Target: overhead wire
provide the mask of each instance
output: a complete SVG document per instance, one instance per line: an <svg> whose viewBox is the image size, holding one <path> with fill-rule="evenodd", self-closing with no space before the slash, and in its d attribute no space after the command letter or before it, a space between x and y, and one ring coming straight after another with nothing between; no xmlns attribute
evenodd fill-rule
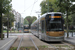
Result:
<svg viewBox="0 0 75 50"><path fill-rule="evenodd" d="M24 1L24 10L25 8L25 0Z"/></svg>
<svg viewBox="0 0 75 50"><path fill-rule="evenodd" d="M24 13L26 11L31 7L32 7L32 9L30 13L30 15L31 15L34 5L38 0L34 1L35 2L26 9L25 8L25 4L25 0L24 1L24 7L25 11L24 9Z"/></svg>
<svg viewBox="0 0 75 50"><path fill-rule="evenodd" d="M30 15L31 15L34 5L38 0L34 2L32 9L30 13Z"/></svg>
<svg viewBox="0 0 75 50"><path fill-rule="evenodd" d="M33 5L38 1L38 0L34 2L34 3L24 10L24 12L28 10L29 8L33 6L34 7ZM33 8L32 7L32 9L33 9Z"/></svg>

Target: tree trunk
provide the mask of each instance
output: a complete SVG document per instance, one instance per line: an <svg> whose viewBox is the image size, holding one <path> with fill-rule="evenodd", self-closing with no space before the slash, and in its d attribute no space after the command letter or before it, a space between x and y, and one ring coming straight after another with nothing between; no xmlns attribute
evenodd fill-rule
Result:
<svg viewBox="0 0 75 50"><path fill-rule="evenodd" d="M0 2L0 29L1 41L3 38L3 32L2 21L2 0Z"/></svg>
<svg viewBox="0 0 75 50"><path fill-rule="evenodd" d="M67 39L69 37L69 33L68 24L68 12L67 10L67 15L66 20L67 24L66 22L67 26Z"/></svg>
<svg viewBox="0 0 75 50"><path fill-rule="evenodd" d="M2 13L0 13L0 29L1 41L3 38L3 32L2 21Z"/></svg>

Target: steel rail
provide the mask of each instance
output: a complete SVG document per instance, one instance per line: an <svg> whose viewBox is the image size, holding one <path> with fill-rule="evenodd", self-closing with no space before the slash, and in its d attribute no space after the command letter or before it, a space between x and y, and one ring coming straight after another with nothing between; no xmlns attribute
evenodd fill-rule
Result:
<svg viewBox="0 0 75 50"><path fill-rule="evenodd" d="M18 47L17 50L21 49L20 48L21 43L23 39L23 36L22 36Z"/></svg>
<svg viewBox="0 0 75 50"><path fill-rule="evenodd" d="M66 45L70 47L71 48L70 44L71 45L73 45L65 42L61 42L65 44L63 45Z"/></svg>
<svg viewBox="0 0 75 50"><path fill-rule="evenodd" d="M55 48L55 50L59 50L52 45L50 44L48 45L53 46L51 47Z"/></svg>
<svg viewBox="0 0 75 50"><path fill-rule="evenodd" d="M29 36L30 39L33 43L36 49L38 50L38 48L35 44L32 38L30 37Z"/></svg>
<svg viewBox="0 0 75 50"><path fill-rule="evenodd" d="M68 44L69 43L63 42L62 41L63 45L66 45L70 47L70 48L72 47ZM54 46L50 44L50 46L51 46L55 48L55 50L59 50L56 48L55 47L56 46Z"/></svg>

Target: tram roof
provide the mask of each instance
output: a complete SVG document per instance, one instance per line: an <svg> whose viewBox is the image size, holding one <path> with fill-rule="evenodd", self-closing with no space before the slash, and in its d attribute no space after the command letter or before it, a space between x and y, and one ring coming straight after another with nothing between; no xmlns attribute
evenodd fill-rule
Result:
<svg viewBox="0 0 75 50"><path fill-rule="evenodd" d="M46 14L53 14L57 13L58 14L63 14L60 12L49 12Z"/></svg>
<svg viewBox="0 0 75 50"><path fill-rule="evenodd" d="M48 12L42 15L43 16L44 16L48 14L63 14L60 12Z"/></svg>

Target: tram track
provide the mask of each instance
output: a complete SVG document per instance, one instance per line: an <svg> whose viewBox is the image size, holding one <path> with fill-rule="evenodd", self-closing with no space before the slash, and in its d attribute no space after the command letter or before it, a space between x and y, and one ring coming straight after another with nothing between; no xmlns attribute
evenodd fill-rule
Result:
<svg viewBox="0 0 75 50"><path fill-rule="evenodd" d="M20 46L23 44L21 43L26 40L23 40L24 37L24 34L22 37L21 35L21 38L17 48L17 50L21 50L19 49L24 46ZM29 38L33 44L35 49L38 50L39 50L32 38L30 35ZM23 45L25 45L24 43ZM26 43L26 45L27 45L27 44Z"/></svg>
<svg viewBox="0 0 75 50"><path fill-rule="evenodd" d="M50 44L50 46L51 46L56 50L58 50L56 47Z"/></svg>
<svg viewBox="0 0 75 50"><path fill-rule="evenodd" d="M38 50L38 48L31 37L29 37L33 43L36 49Z"/></svg>
<svg viewBox="0 0 75 50"><path fill-rule="evenodd" d="M74 46L71 46L73 45L65 42L60 42L62 43L51 44L49 45L55 48L55 50L59 50L63 48L64 49L65 48L69 50L70 48L70 50L74 49Z"/></svg>
<svg viewBox="0 0 75 50"><path fill-rule="evenodd" d="M23 41L23 36L22 36L19 44L17 50L19 50L21 45L22 39Z"/></svg>
<svg viewBox="0 0 75 50"><path fill-rule="evenodd" d="M41 41L34 36L32 35L24 35L24 34L20 36L19 35L17 40L14 44L13 46L12 44L12 47L16 47L17 49L15 50L50 50L48 49L53 50L61 50L59 49L63 48L63 47L64 45L66 49L67 46L69 48L73 48L71 45L71 44L64 42L56 42L58 43L54 42L55 43L51 42L53 43L49 42ZM27 48L30 47L32 49ZM65 49L61 49L63 50ZM44 48L44 46L45 46L45 47ZM46 49L46 47L47 47L47 48ZM22 49L23 48L25 49ZM67 48L67 50L68 50L68 49Z"/></svg>
<svg viewBox="0 0 75 50"><path fill-rule="evenodd" d="M66 45L70 47L70 48L74 48L74 46L73 45L66 42L61 42L65 44L63 45Z"/></svg>

